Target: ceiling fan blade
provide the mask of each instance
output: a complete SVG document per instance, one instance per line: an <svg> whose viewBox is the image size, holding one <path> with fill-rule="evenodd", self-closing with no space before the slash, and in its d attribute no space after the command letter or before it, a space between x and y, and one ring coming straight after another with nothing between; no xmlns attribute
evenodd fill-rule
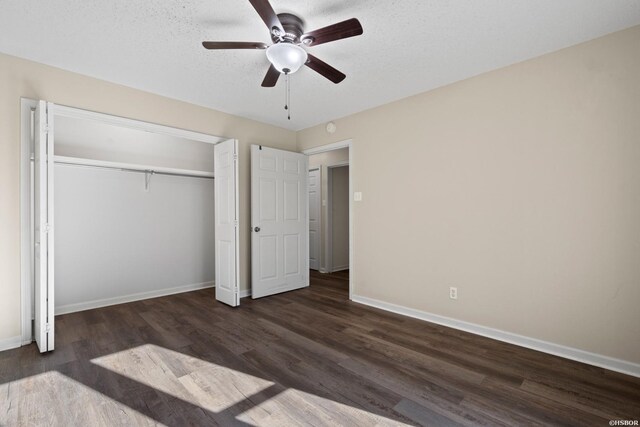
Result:
<svg viewBox="0 0 640 427"><path fill-rule="evenodd" d="M267 44L259 42L243 42L223 41L219 42L213 41L206 41L201 44L207 49L265 49L269 46Z"/></svg>
<svg viewBox="0 0 640 427"><path fill-rule="evenodd" d="M273 9L268 0L249 0L252 5L267 26L270 32L271 32L274 27L280 31L280 34L284 34L284 30L280 20Z"/></svg>
<svg viewBox="0 0 640 427"><path fill-rule="evenodd" d="M342 82L346 77L346 75L324 62L312 55L308 53L308 60L305 65L307 66L336 84Z"/></svg>
<svg viewBox="0 0 640 427"><path fill-rule="evenodd" d="M333 41L360 35L363 35L363 29L360 23L356 18L352 18L323 28L306 33L300 39L308 46L313 46Z"/></svg>
<svg viewBox="0 0 640 427"><path fill-rule="evenodd" d="M261 86L264 87L274 87L276 84L278 80L281 73L280 73L272 64L266 74Z"/></svg>

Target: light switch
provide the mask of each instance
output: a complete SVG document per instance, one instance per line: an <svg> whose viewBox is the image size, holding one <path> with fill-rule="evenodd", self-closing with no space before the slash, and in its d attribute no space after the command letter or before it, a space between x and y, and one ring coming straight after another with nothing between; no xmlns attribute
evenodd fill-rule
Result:
<svg viewBox="0 0 640 427"><path fill-rule="evenodd" d="M358 202L362 201L362 192L354 192L354 201Z"/></svg>

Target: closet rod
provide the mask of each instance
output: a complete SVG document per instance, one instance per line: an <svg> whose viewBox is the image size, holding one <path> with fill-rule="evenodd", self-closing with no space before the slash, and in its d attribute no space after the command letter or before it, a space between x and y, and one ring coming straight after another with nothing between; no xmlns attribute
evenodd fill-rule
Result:
<svg viewBox="0 0 640 427"><path fill-rule="evenodd" d="M152 169L140 169L126 168L114 166L96 165L91 165L80 163L76 163L68 161L58 160L54 160L54 163L59 164L71 165L83 167L107 169L123 171L127 172L144 173L150 173L156 175L164 175L175 176L190 177L208 179L216 179L212 176L206 176L194 174L172 172L168 172L156 171Z"/></svg>

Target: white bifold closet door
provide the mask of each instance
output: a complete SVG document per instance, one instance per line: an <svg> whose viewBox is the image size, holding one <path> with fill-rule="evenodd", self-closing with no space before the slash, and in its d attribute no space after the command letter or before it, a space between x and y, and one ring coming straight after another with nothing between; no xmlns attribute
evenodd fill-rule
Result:
<svg viewBox="0 0 640 427"><path fill-rule="evenodd" d="M307 155L255 145L251 146L251 202L252 240L252 299L309 286L309 280L308 161Z"/></svg>
<svg viewBox="0 0 640 427"><path fill-rule="evenodd" d="M234 307L240 305L239 284L239 230L238 217L239 213L237 149L237 140L232 139L216 144L214 150L215 197L215 292L217 300Z"/></svg>
<svg viewBox="0 0 640 427"><path fill-rule="evenodd" d="M54 159L53 104L43 101L39 101L35 111L34 182L35 254L35 306L34 337L40 352L46 352L54 349L54 218L53 202L54 166Z"/></svg>

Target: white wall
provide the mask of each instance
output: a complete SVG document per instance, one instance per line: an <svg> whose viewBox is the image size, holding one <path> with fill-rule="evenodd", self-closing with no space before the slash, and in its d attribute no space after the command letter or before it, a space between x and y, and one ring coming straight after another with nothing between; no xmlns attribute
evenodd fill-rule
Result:
<svg viewBox="0 0 640 427"><path fill-rule="evenodd" d="M148 192L144 187L144 174L64 165L55 165L55 278L56 284L55 297L56 313L74 311L94 302L93 306L119 301L128 296L139 294L156 295L184 286L212 285L214 278L214 187L212 179L154 175Z"/></svg>
<svg viewBox="0 0 640 427"><path fill-rule="evenodd" d="M343 270L349 268L349 166L330 168L331 178L331 225L332 271Z"/></svg>
<svg viewBox="0 0 640 427"><path fill-rule="evenodd" d="M311 169L325 167L338 164L341 164L349 161L349 148L340 148L342 149L333 150L311 155L309 157L309 168Z"/></svg>
<svg viewBox="0 0 640 427"><path fill-rule="evenodd" d="M214 145L188 139L139 130L91 120L59 116L55 116L55 151L57 155L107 161L131 163L135 164L213 172L214 164L213 158L214 150Z"/></svg>

